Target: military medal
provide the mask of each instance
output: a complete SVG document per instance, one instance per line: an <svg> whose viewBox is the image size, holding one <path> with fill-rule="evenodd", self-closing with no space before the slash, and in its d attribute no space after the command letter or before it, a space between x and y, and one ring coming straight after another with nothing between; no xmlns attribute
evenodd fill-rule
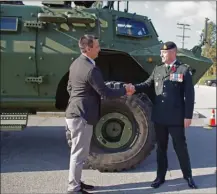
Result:
<svg viewBox="0 0 217 194"><path fill-rule="evenodd" d="M173 73L174 74L170 74L170 81L174 81L183 82L183 74Z"/></svg>
<svg viewBox="0 0 217 194"><path fill-rule="evenodd" d="M178 82L182 82L183 80L183 74L178 74Z"/></svg>
<svg viewBox="0 0 217 194"><path fill-rule="evenodd" d="M174 76L175 78L174 74L170 74L170 81L174 81Z"/></svg>
<svg viewBox="0 0 217 194"><path fill-rule="evenodd" d="M158 82L156 82L155 85L158 86Z"/></svg>

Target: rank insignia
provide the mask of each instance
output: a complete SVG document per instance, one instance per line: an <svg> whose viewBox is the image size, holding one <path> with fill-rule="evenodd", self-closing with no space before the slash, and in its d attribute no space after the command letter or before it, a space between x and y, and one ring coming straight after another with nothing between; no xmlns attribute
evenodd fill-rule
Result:
<svg viewBox="0 0 217 194"><path fill-rule="evenodd" d="M183 82L183 74L173 73L174 74L170 74L170 81L174 81Z"/></svg>

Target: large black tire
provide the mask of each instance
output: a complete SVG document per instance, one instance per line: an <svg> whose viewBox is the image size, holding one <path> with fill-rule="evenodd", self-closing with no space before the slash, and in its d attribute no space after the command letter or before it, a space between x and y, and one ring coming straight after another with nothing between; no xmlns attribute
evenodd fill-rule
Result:
<svg viewBox="0 0 217 194"><path fill-rule="evenodd" d="M90 154L85 166L92 169L96 169L102 172L116 172L130 169L134 168L143 161L151 152L154 147L155 143L154 125L151 120L152 103L146 94L139 94L137 95L129 96L125 96L120 98L112 99L102 99L101 108L101 117L109 113L120 113L128 118L132 125L132 136L128 144L118 149L106 149L101 146L97 140L95 133L94 132L91 144ZM71 146L70 133L66 127L66 136L69 146ZM121 84L116 84L115 87L121 87ZM111 88L115 85L111 84L109 85Z"/></svg>

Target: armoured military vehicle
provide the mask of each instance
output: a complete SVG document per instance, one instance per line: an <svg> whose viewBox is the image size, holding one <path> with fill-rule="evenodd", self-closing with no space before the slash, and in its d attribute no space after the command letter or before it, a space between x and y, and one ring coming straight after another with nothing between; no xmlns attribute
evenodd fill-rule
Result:
<svg viewBox="0 0 217 194"><path fill-rule="evenodd" d="M81 54L77 45L79 37L84 34L94 34L98 36L102 49L96 63L102 71L106 84L110 87L122 87L123 83L137 83L147 80L155 65L161 63L160 48L162 41L158 41L158 35L151 20L146 16L128 12L128 2L124 2L125 6L122 12L118 3L116 10L110 1L106 7L96 6L96 2L83 1L71 2L45 2L40 6L28 6L19 2L1 1L1 126L1 130L21 130L26 127L29 114L46 111L57 111L64 112L69 98L66 88L67 84L69 67L73 60ZM153 124L150 118L154 94L152 88L142 94L122 97L117 99L102 99L101 118L94 128L94 132L91 147L91 152L87 164L91 168L104 172L120 171L133 168L146 158L154 147L155 143ZM194 85L212 64L210 60L201 56L201 48L205 40L190 50L178 49L178 59L191 66L193 74ZM66 128L67 141L70 147L70 136Z"/></svg>

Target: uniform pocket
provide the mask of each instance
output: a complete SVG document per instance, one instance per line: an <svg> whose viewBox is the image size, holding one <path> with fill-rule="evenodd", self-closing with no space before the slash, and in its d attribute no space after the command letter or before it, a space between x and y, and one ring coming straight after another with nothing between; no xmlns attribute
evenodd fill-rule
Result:
<svg viewBox="0 0 217 194"><path fill-rule="evenodd" d="M172 85L174 89L180 89L181 83L177 81L171 81L172 84L170 85Z"/></svg>
<svg viewBox="0 0 217 194"><path fill-rule="evenodd" d="M160 77L156 76L155 78L154 76L154 81L159 81L160 79Z"/></svg>
<svg viewBox="0 0 217 194"><path fill-rule="evenodd" d="M160 77L155 77L154 79L154 83L155 87L158 87L160 82Z"/></svg>

